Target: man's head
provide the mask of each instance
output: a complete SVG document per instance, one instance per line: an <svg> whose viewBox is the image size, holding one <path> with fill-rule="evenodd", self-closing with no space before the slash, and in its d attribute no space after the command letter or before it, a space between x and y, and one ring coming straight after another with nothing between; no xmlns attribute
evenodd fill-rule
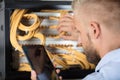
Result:
<svg viewBox="0 0 120 80"><path fill-rule="evenodd" d="M99 62L100 58L102 58L106 53L107 52L115 48L118 48L118 46L117 46L112 47L111 45L115 43L113 42L108 41L108 39L112 39L113 38L117 35L120 34L120 0L73 0L73 2L74 16L76 28L80 33L80 38L79 36L78 42L81 42L86 54L89 61L96 64Z"/></svg>

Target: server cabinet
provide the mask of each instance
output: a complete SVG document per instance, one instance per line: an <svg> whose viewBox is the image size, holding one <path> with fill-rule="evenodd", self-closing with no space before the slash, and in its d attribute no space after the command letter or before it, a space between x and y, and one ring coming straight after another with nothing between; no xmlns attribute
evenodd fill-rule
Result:
<svg viewBox="0 0 120 80"><path fill-rule="evenodd" d="M0 0L0 42L1 40L0 45L0 80L17 80L21 79L21 80L25 79L26 80L30 80L30 72L20 72L12 69L11 66L11 65L13 61L11 53L12 53L12 47L10 41L10 18L11 14L14 9L34 9L32 10L37 9L57 9L61 8L59 9L63 8L58 6L63 5L71 5L71 1L70 0L68 1L57 0L59 1L55 0L51 1L47 0L46 1L42 0ZM69 75L69 78L75 78L80 76L82 78L89 73L93 72L93 70L82 70L78 71L78 69L74 69L73 71L72 69L70 70L63 71L62 70L61 75L65 77L63 78L68 78ZM74 73L77 73L77 75L74 75Z"/></svg>

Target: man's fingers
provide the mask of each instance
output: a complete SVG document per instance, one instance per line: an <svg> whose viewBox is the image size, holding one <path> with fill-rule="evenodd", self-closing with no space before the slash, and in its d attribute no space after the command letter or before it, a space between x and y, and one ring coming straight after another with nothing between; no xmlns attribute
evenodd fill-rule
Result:
<svg viewBox="0 0 120 80"><path fill-rule="evenodd" d="M33 69L31 72L31 80L38 80L36 78L37 76L35 71Z"/></svg>
<svg viewBox="0 0 120 80"><path fill-rule="evenodd" d="M56 69L56 73L59 74L60 73L60 69ZM59 76L59 80L62 80L62 76Z"/></svg>
<svg viewBox="0 0 120 80"><path fill-rule="evenodd" d="M63 16L66 17L70 19L73 19L73 15L70 13L67 14Z"/></svg>
<svg viewBox="0 0 120 80"><path fill-rule="evenodd" d="M60 69L56 69L56 73L59 74L60 73Z"/></svg>
<svg viewBox="0 0 120 80"><path fill-rule="evenodd" d="M70 31L74 29L72 28L74 28L72 23L70 22L64 22L60 24L59 23L57 30L60 32L64 32L62 31L68 32L72 32Z"/></svg>
<svg viewBox="0 0 120 80"><path fill-rule="evenodd" d="M66 14L60 18L66 18L64 17L71 18L72 20L73 16L71 13L67 13L69 14Z"/></svg>
<svg viewBox="0 0 120 80"><path fill-rule="evenodd" d="M59 79L62 80L62 76L59 76Z"/></svg>
<svg viewBox="0 0 120 80"><path fill-rule="evenodd" d="M62 38L66 40L71 40L76 41L76 39L71 36L59 36Z"/></svg>
<svg viewBox="0 0 120 80"><path fill-rule="evenodd" d="M73 22L73 19L68 18L64 17L66 18L61 18L59 21L59 23L64 22Z"/></svg>
<svg viewBox="0 0 120 80"><path fill-rule="evenodd" d="M69 15L66 15L62 17L59 19L59 23L60 22L66 21L65 22L69 21L73 21L73 16Z"/></svg>

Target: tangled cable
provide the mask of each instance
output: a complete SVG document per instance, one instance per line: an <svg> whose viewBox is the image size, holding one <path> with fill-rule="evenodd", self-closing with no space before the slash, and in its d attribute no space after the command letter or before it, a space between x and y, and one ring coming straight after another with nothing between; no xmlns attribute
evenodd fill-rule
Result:
<svg viewBox="0 0 120 80"><path fill-rule="evenodd" d="M63 68L64 69L70 68L71 66L78 65L82 68L80 69L94 69L95 67L95 65L89 62L88 61L85 55L86 54L80 53L80 52L76 50L71 48L61 47L53 47L51 48L56 48L60 50L65 50L70 54L52 54L51 52L47 51L48 55L51 59L55 66L56 65L61 65Z"/></svg>
<svg viewBox="0 0 120 80"><path fill-rule="evenodd" d="M11 19L11 23L10 24L11 28L10 31L10 40L12 45L15 49L21 51L19 52L23 52L22 47L20 46L23 46L18 43L18 40L24 40L22 41L27 40L28 40L34 37L40 39L41 41L41 43L39 44L44 45L45 43L45 38L43 34L38 32L38 28L40 25L42 21L42 19L38 18L38 16L34 14L26 14L27 10L23 9L22 10L18 9L16 9L13 13L10 19ZM23 17L24 18L25 18L29 20L30 19L34 19L34 23L33 24L29 26L25 25L21 22ZM18 35L19 31L22 31L26 33L27 34L22 35L22 37L19 33Z"/></svg>

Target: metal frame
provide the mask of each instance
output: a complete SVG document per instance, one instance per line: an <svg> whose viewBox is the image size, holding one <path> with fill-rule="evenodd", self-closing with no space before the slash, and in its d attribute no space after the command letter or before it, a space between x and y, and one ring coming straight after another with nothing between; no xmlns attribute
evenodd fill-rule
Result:
<svg viewBox="0 0 120 80"><path fill-rule="evenodd" d="M9 68L10 64L10 60L8 59L11 59L10 51L11 51L10 47L9 32L10 31L9 27L10 29L9 24L10 22L8 21L11 21L7 18L10 17L10 13L9 9L5 9L4 6L5 5L1 6L0 13L0 18L1 16L0 23L0 42L1 40L0 45L0 75L2 80L6 80L5 79L6 74L4 73L8 73L6 72L10 70L10 66ZM2 2L1 4L3 4Z"/></svg>

